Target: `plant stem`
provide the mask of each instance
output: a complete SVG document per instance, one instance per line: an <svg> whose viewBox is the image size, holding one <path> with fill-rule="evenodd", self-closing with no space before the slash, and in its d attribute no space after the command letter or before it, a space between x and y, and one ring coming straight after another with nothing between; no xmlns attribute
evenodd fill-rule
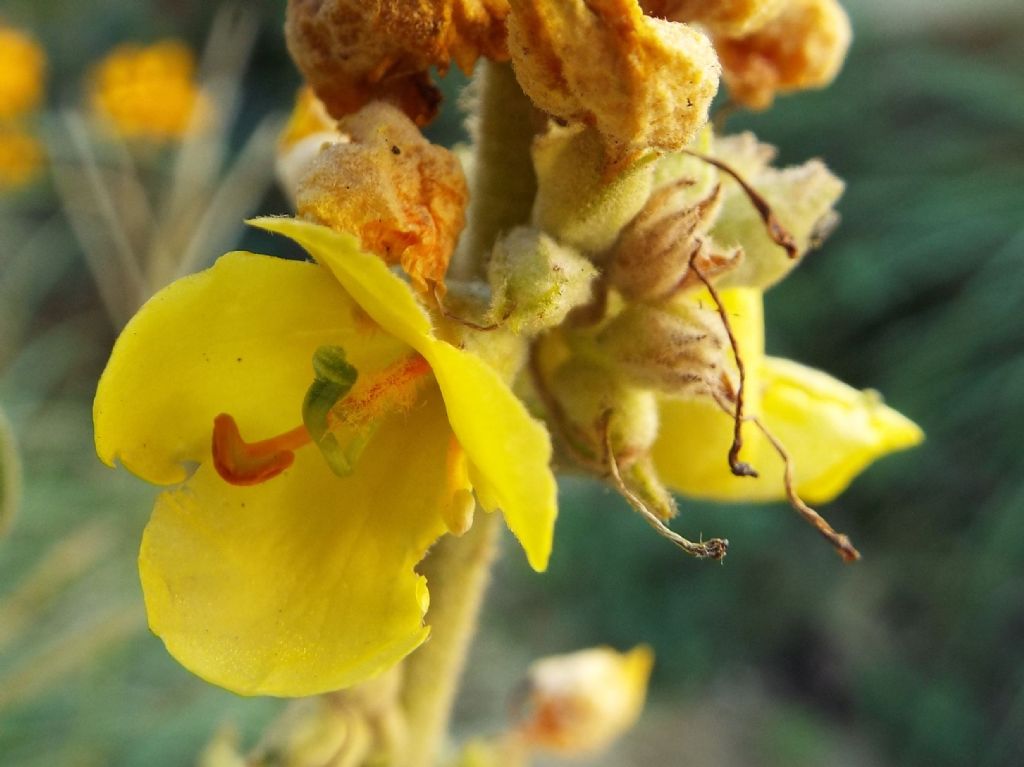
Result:
<svg viewBox="0 0 1024 767"><path fill-rule="evenodd" d="M474 82L476 112L469 122L475 151L468 222L450 272L451 276L462 279L482 276L491 249L499 234L529 220L537 185L530 152L534 134L541 125L541 118L519 86L510 65L485 61L480 63Z"/></svg>
<svg viewBox="0 0 1024 767"><path fill-rule="evenodd" d="M409 725L406 758L402 763L404 767L434 767L447 732L450 716L470 645L476 631L478 615L490 577L490 569L495 556L500 517L495 513L485 513L478 509L473 526L462 538L446 536L438 542L420 568L428 580L431 602L427 618L433 630L428 642L408 659L406 670L406 683L402 697Z"/></svg>
<svg viewBox="0 0 1024 767"><path fill-rule="evenodd" d="M408 721L408 745L402 767L435 767L448 729L450 716L488 582L501 521L499 515L478 510L472 527L461 539L446 535L434 547L419 570L427 577L431 598L427 619L433 630L429 641L407 660L402 701ZM528 221L537 186L530 151L538 120L537 113L518 85L510 65L482 62L476 76L477 100L472 128L475 146L471 204L456 277L479 277L484 273L487 258L498 234Z"/></svg>

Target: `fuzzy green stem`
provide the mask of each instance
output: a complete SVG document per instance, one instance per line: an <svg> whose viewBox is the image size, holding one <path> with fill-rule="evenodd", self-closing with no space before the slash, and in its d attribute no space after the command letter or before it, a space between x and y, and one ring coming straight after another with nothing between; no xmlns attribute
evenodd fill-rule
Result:
<svg viewBox="0 0 1024 767"><path fill-rule="evenodd" d="M495 556L500 516L478 510L473 526L462 538L444 537L432 550L420 569L427 579L431 597L427 619L433 629L428 642L408 659L406 670L406 683L402 697L409 726L406 757L402 762L403 767L435 767L447 733L450 716L471 642L476 632L478 616L490 577L490 569Z"/></svg>
<svg viewBox="0 0 1024 767"><path fill-rule="evenodd" d="M500 233L529 220L537 184L530 153L533 137L542 120L519 86L510 65L481 61L474 83L476 111L470 122L475 154L468 222L451 275L463 279L481 276L494 241Z"/></svg>

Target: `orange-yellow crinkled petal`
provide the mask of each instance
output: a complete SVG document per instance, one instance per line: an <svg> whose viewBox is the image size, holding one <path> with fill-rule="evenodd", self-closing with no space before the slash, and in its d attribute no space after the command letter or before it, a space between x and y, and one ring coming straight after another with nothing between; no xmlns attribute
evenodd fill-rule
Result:
<svg viewBox="0 0 1024 767"><path fill-rule="evenodd" d="M253 488L228 485L207 463L181 488L162 494L144 536L140 558L140 570L150 624L179 663L211 682L244 695L306 696L343 688L372 677L398 662L425 639L429 630L422 624L429 600L424 579L413 568L445 528L440 513L448 491L444 468L450 432L440 397L434 387L421 404L405 414L393 414L380 427L360 458L358 470L345 479L335 476L315 448L300 449L292 467L279 476Z"/></svg>
<svg viewBox="0 0 1024 767"><path fill-rule="evenodd" d="M796 490L809 502L820 503L833 499L869 464L888 453L912 447L923 439L922 432L914 423L883 403L876 393L858 391L825 374L790 361L766 357L760 371L762 382L760 413L765 425L786 448L794 464ZM668 486L687 495L725 501L767 501L784 499L783 464L766 439L749 425L744 430L745 444L741 457L760 472L760 478L734 477L728 467L727 457L732 435L732 419L707 401L666 401L662 403L660 432L653 453L660 475Z"/></svg>
<svg viewBox="0 0 1024 767"><path fill-rule="evenodd" d="M329 267L346 290L379 325L417 350L430 364L441 388L454 434L467 455L479 501L488 509L501 508L510 529L519 539L533 568L544 570L549 556L556 509L556 485L549 466L551 447L547 433L494 371L478 358L435 338L429 318L417 303L409 286L394 274L374 255L361 251L355 238L306 221L284 218L263 218L252 221L257 226L289 236L309 251L317 261Z"/></svg>
<svg viewBox="0 0 1024 767"><path fill-rule="evenodd" d="M408 350L368 319L326 270L316 265L242 253L224 255L211 269L175 282L148 301L121 333L99 384L94 406L96 448L101 459L110 466L119 460L132 472L158 485L181 482L188 476L190 465L208 459L213 421L219 413L231 413L248 441L256 441L287 431L301 422L301 402L313 378L312 355L320 345L341 345L356 368L375 369Z"/></svg>

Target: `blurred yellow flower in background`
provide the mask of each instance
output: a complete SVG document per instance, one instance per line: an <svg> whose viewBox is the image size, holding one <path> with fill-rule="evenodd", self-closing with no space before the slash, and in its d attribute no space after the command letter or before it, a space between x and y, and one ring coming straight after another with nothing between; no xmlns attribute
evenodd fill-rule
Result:
<svg viewBox="0 0 1024 767"><path fill-rule="evenodd" d="M95 66L88 78L88 101L93 113L114 132L125 139L142 139L159 142L181 139L197 121L197 109L200 115L208 106L195 78L195 59L189 48L179 41L165 40L149 46L126 44L118 46Z"/></svg>
<svg viewBox="0 0 1024 767"><path fill-rule="evenodd" d="M39 44L24 32L13 28L0 25L0 120L10 120L20 118L36 109L42 100L46 65L45 53Z"/></svg>
<svg viewBox="0 0 1024 767"><path fill-rule="evenodd" d="M360 250L354 237L293 219L260 219L259 226L292 237L314 255L319 266L236 252L224 257L211 269L173 284L149 301L123 331L99 385L94 410L97 452L108 465L119 461L143 479L163 485L185 484L160 496L141 545L140 568L150 625L182 664L212 682L242 694L307 695L351 686L395 664L426 639L427 583L413 568L445 530L461 535L472 523L472 490L484 510L501 510L535 570L547 567L557 501L547 433L493 370L476 357L435 337L430 321L408 286L375 256ZM293 425L305 416L303 398L313 379L312 358L323 346L340 346L366 384L332 406L327 435L361 441L352 473L339 476L325 458L323 436ZM222 430L226 412L264 442L245 444L234 429ZM298 448L315 440L324 452Z"/></svg>
<svg viewBox="0 0 1024 767"><path fill-rule="evenodd" d="M0 125L0 191L16 188L33 180L42 169L45 158L45 151L40 141L28 131L14 126Z"/></svg>

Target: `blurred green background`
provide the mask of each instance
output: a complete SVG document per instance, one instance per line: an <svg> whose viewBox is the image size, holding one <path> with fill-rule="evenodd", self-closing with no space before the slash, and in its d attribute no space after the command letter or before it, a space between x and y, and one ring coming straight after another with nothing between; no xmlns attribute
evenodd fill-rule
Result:
<svg viewBox="0 0 1024 767"><path fill-rule="evenodd" d="M849 568L786 508L684 504L679 529L729 537L733 549L722 567L687 560L657 537L610 492L587 482L565 482L553 564L546 576L533 575L511 545L501 561L458 713L459 733L499 727L518 679L532 658L605 642L623 648L648 641L658 657L649 708L641 724L600 765L818 766L823 765L1024 765L1024 367L1024 9L1018 1L850 2L857 38L843 74L828 91L785 98L770 113L733 117L729 130L753 129L789 163L820 155L849 185L840 207L844 223L826 246L768 296L769 350L823 369L858 387L873 387L925 428L929 440L918 450L883 460L824 511L866 556ZM104 469L93 456L89 407L95 383L113 338L86 264L48 184L0 204L0 263L16 250L30 267L5 286L0 347L0 402L12 421L25 464L23 506L14 532L0 544L0 765L188 765L221 723L234 721L249 744L281 702L242 699L208 686L179 668L146 630L133 558L155 491L125 474ZM211 23L212 3L187 0L126 3L109 0L2 0L0 16L37 34L51 56L49 103L53 111L78 102L81 73L116 42L178 36L199 50ZM263 23L244 82L244 100L233 140L238 147L260 116L289 108L298 78L287 58L280 29L284 2L251 2ZM431 135L448 143L461 137L460 117L451 105ZM261 210L285 212L281 194L268 190Z"/></svg>

